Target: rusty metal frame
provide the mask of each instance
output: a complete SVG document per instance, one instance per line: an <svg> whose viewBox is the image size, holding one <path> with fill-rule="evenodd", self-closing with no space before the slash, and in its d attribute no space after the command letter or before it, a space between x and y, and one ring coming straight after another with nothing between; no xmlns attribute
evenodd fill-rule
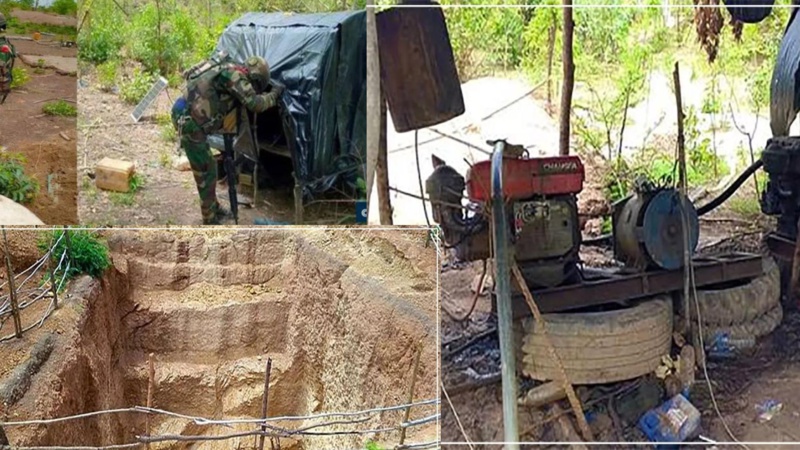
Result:
<svg viewBox="0 0 800 450"><path fill-rule="evenodd" d="M583 283L553 288L532 291L542 313L563 312L581 308L625 301L677 291L683 288L684 278L683 269L669 271L655 271L635 273L625 273L621 271L593 271L590 276L586 272ZM714 256L696 257L693 261L696 285L700 287L738 280L754 278L763 274L763 259L761 255L746 253L729 253ZM512 299L513 319L518 320L532 315L520 292L514 292ZM496 311L496 303L493 296L492 311Z"/></svg>

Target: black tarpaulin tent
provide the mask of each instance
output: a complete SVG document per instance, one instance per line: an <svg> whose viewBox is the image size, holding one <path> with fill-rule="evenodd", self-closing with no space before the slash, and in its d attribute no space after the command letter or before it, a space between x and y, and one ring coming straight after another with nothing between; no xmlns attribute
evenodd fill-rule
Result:
<svg viewBox="0 0 800 450"><path fill-rule="evenodd" d="M268 148L282 145L292 159L296 181L306 198L330 189L339 179L354 184L357 178L364 176L366 132L366 14L364 10L344 12L311 14L271 13L248 13L229 25L220 37L215 51L225 51L238 63L253 55L264 57L270 67L272 79L285 87L281 102L280 117L276 113L259 116L257 127L259 147ZM253 159L252 142L248 139L236 145L237 150ZM222 139L215 139L217 148ZM244 131L240 136L248 137Z"/></svg>

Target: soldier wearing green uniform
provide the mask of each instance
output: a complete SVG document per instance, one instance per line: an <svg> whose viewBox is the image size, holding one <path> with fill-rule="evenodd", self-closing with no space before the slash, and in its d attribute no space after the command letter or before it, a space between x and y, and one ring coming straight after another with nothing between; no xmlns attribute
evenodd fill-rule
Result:
<svg viewBox="0 0 800 450"><path fill-rule="evenodd" d="M13 80L13 75L12 71L16 55L14 46L10 43L5 35L7 24L5 17L0 12L0 105L4 102L11 89L11 85Z"/></svg>
<svg viewBox="0 0 800 450"><path fill-rule="evenodd" d="M193 172L201 202L201 209L204 225L217 224L229 213L221 207L216 197L217 167L211 153L207 139L208 135L223 132L231 132L229 122L230 117L238 118L241 105L253 113L260 113L276 106L282 91L280 86L273 86L269 93L265 93L270 83L270 72L266 61L260 57L251 57L243 65L237 64L224 57L222 60L212 60L196 66L186 73L187 84L183 95L175 102L172 112L173 123L180 136L181 146L185 152Z"/></svg>

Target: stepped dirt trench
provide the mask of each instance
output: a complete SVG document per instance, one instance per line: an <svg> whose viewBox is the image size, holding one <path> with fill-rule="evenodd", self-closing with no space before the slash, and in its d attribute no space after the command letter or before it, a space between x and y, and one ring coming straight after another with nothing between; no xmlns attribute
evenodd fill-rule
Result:
<svg viewBox="0 0 800 450"><path fill-rule="evenodd" d="M425 230L175 230L103 231L114 265L98 280L85 276L73 280L61 297L62 305L41 327L26 334L23 339L0 343L0 397L0 406L6 404L0 421L44 419L147 404L148 358L152 355L155 369L153 407L190 416L251 419L260 417L267 357L272 360L268 416L277 417L353 411L406 404L417 348L421 355L414 396L417 401L437 398L437 344L436 339L437 263L435 246L428 244ZM150 417L150 436L217 436L253 432L255 425L207 426L183 418L126 412L42 425L4 427L11 446L101 446L136 442L137 436L146 435L146 417ZM369 439L390 448L399 442L399 430L374 435L322 435L280 438L281 449L363 449ZM175 441L150 444L152 449L256 449L256 437L248 436L220 441ZM403 420L402 410L369 415L364 422L308 430L315 431L371 430L398 426ZM436 441L436 422L408 429L406 443ZM272 425L296 429L320 423L320 419L276 422ZM437 405L414 407L411 420L436 414Z"/></svg>

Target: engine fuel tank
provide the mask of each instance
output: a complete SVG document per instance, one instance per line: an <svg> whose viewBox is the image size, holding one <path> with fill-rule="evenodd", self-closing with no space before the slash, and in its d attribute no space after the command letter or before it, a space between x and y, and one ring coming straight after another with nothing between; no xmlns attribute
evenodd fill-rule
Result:
<svg viewBox="0 0 800 450"><path fill-rule="evenodd" d="M615 257L628 266L639 269L658 268L669 270L680 269L683 265L683 224L681 212L681 195L676 189L664 189L651 192L639 193L622 200L614 205L613 221ZM695 207L686 200L689 229L689 250L692 255L699 241L699 220Z"/></svg>

